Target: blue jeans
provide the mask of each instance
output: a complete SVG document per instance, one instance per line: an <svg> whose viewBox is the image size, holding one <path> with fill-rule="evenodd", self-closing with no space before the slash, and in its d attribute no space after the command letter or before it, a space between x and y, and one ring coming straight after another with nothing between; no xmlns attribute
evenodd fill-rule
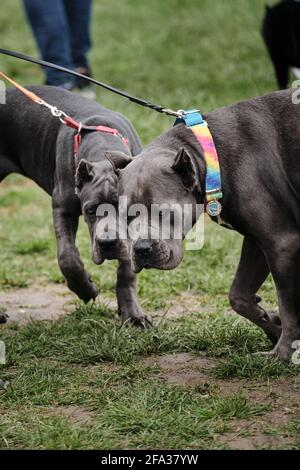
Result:
<svg viewBox="0 0 300 470"><path fill-rule="evenodd" d="M71 69L88 66L87 54L91 46L90 33L90 21L92 0L23 0L26 13L38 45L42 59ZM55 86L67 83L71 85L75 83L75 79L70 75L49 68L45 68L46 78L46 84Z"/></svg>

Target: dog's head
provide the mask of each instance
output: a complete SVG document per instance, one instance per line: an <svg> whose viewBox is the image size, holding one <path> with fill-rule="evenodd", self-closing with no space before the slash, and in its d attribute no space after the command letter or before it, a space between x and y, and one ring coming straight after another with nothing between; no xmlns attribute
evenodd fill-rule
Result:
<svg viewBox="0 0 300 470"><path fill-rule="evenodd" d="M167 270L175 268L183 258L183 241L185 236L197 219L196 206L197 199L201 191L199 177L199 169L193 157L183 148L177 153L173 150L150 147L137 156L126 168L120 171L119 190L119 195L126 197L127 201L126 213L128 218L128 224L132 257L134 270L138 272L144 268L154 268Z"/></svg>
<svg viewBox="0 0 300 470"><path fill-rule="evenodd" d="M75 180L76 188L76 192L80 200L83 217L88 226L91 240L92 250L92 259L95 264L102 264L105 259L128 259L128 244L121 240L118 235L119 231L117 214L118 208L118 177L116 173L116 168L123 168L133 160L130 156L120 153L118 153L116 157L115 152L106 152L107 158L99 162L89 161L85 159L81 159L76 170ZM112 165L111 160L116 162Z"/></svg>

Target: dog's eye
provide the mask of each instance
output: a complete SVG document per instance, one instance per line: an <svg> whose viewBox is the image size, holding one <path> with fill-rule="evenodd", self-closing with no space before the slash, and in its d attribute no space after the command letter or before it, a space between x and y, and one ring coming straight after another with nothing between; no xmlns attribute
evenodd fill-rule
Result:
<svg viewBox="0 0 300 470"><path fill-rule="evenodd" d="M87 214L91 216L95 216L97 211L97 206L93 206L89 207L86 211Z"/></svg>

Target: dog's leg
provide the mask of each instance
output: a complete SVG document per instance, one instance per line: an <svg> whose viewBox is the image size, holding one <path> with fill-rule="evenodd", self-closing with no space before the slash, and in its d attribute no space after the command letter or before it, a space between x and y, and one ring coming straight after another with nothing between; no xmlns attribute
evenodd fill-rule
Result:
<svg viewBox="0 0 300 470"><path fill-rule="evenodd" d="M270 271L267 261L263 253L254 241L245 237L243 244L239 265L229 295L231 306L235 311L263 329L275 345L281 334L280 318L270 313L266 312L263 308L258 305L259 298L255 295L267 277Z"/></svg>
<svg viewBox="0 0 300 470"><path fill-rule="evenodd" d="M278 51L278 45L275 46L267 42L267 46L274 68L278 85L280 89L286 89L288 84L289 78L289 66L286 60L286 57L279 52Z"/></svg>
<svg viewBox="0 0 300 470"><path fill-rule="evenodd" d="M276 287L279 304L279 308L282 325L282 333L277 344L270 354L283 360L289 360L294 351L295 342L300 340L300 291L299 287L300 271L300 233L293 230L288 231L287 225L285 233L278 233L275 240L266 248L266 253L271 271Z"/></svg>
<svg viewBox="0 0 300 470"><path fill-rule="evenodd" d="M289 67L285 60L277 57L276 56L273 60L276 76L279 88L282 89L286 89L288 85L289 77Z"/></svg>
<svg viewBox="0 0 300 470"><path fill-rule="evenodd" d="M85 270L75 243L76 234L78 226L79 217L77 215L69 214L61 207L53 206L53 217L57 243L57 248L58 262L61 270L66 280L68 286L78 297L86 302L97 297L98 291L91 279L91 276Z"/></svg>
<svg viewBox="0 0 300 470"><path fill-rule="evenodd" d="M137 326L148 327L152 327L152 321L143 313L137 297L136 288L136 274L132 270L130 261L126 261L120 260L117 273L117 282L116 291L118 303L118 309L122 324L130 323Z"/></svg>

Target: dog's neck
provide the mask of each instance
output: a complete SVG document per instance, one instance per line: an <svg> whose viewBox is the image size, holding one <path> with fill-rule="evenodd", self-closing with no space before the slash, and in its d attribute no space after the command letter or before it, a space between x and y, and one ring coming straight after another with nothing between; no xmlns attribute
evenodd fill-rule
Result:
<svg viewBox="0 0 300 470"><path fill-rule="evenodd" d="M155 146L156 149L158 145L162 148L171 150L170 155L176 155L181 148L184 148L192 157L198 171L198 175L201 189L195 189L193 195L195 200L195 204L205 204L205 184L206 164L204 158L203 152L196 138L190 128L189 128L184 124L178 124L156 139L149 147ZM224 200L222 200L223 211L221 219L213 218L211 219L231 229L231 225L225 216L226 210L225 211Z"/></svg>
<svg viewBox="0 0 300 470"><path fill-rule="evenodd" d="M111 150L123 152L127 155L131 156L130 150L128 146L120 139L115 136L113 136L96 132L89 133L83 133L81 144L80 144L77 157L76 158L75 166L77 167L81 159L85 159L91 162L99 163L108 161L105 154Z"/></svg>
<svg viewBox="0 0 300 470"><path fill-rule="evenodd" d="M154 147L157 148L158 146L164 149L172 150L168 154L171 158L175 158L180 149L184 149L187 153L191 155L198 171L198 175L201 189L196 188L194 192L195 199L195 203L200 204L204 203L205 191L205 171L206 167L202 151L192 131L184 124L179 124L166 132L155 140L148 148Z"/></svg>

